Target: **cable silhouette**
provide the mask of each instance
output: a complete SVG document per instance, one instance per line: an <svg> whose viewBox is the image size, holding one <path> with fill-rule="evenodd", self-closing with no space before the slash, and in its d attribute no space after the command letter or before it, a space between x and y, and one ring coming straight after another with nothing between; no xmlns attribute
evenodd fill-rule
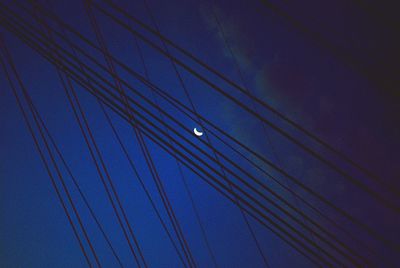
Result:
<svg viewBox="0 0 400 268"><path fill-rule="evenodd" d="M263 161L270 165L272 165L273 168L277 168L272 163L265 160L265 158L264 158L258 154L254 154L258 157ZM352 221L354 221L350 215L346 213L343 213L343 211L341 211L341 215L342 213L344 216ZM325 201L327 201L327 200L323 198L323 197L319 195L319 197L317 194L318 198L319 198L325 202L326 203L330 203ZM309 192L310 192L310 189L304 188ZM278 168L278 169L281 173L282 171L283 170ZM304 187L305 186L300 184L300 185L303 189ZM334 209L338 210L337 206L336 208L335 206ZM360 225L364 225L359 222L358 223ZM125 66L121 64L122 66L123 67L127 67ZM296 182L297 185L298 183L298 181L294 181ZM205 120L203 117L202 120ZM214 125L214 127L218 128ZM228 138L232 138L230 137L228 136ZM286 175L288 174L283 173ZM244 144L240 145L243 146L243 145ZM313 193L314 195L315 193L315 192ZM127 70L129 70L128 68ZM175 99L174 101L176 101ZM249 149L248 147L247 149ZM254 153L253 151L252 153ZM290 179L292 179L291 177ZM312 193L312 189L311 192ZM366 229L368 229L367 227Z"/></svg>
<svg viewBox="0 0 400 268"><path fill-rule="evenodd" d="M101 101L97 99L101 109L105 117L107 122L112 130L113 133L125 156L128 161L130 166L134 173L147 197L153 208L161 224L178 255L183 265L186 267L186 263L184 263L182 256L177 247L164 221L161 216L161 215L156 206L155 203L137 170L133 161L130 156L126 147L123 143L118 132L113 124L111 119L104 107ZM86 75L84 68L80 66L80 72ZM73 46L71 47L72 52L76 57L76 53ZM90 84L90 78L86 81Z"/></svg>
<svg viewBox="0 0 400 268"><path fill-rule="evenodd" d="M164 188L146 144L140 132L135 128L133 128L135 135L136 136L149 169L152 175L152 177L157 186L160 195L171 222L179 240L183 251L188 261L189 267L196 267L192 254L186 239L183 233L174 211L167 195ZM128 106L126 94L121 85L120 79L116 73L114 65L112 60L111 60L103 38L96 20L90 9L90 2L86 2L86 10L91 22L96 35L97 40L102 48L103 53L105 57L108 67L112 75L117 89L121 97L124 101L124 106L127 106ZM131 114L129 109L126 107L127 111L130 116L132 121L134 122L136 121L135 117Z"/></svg>
<svg viewBox="0 0 400 268"><path fill-rule="evenodd" d="M164 138L164 142L165 142L165 137L168 137L167 133L165 131L161 131L161 129L157 128L153 125L155 124L151 124L145 120L147 118L142 118L140 119L144 121L142 121L140 126L143 128L145 128L144 124L147 124L147 128L146 130L149 131L152 129L154 130L152 131L156 130L156 132L154 135L158 133L158 134L162 134L162 136L158 135L159 138ZM12 26L9 22L6 22L4 23L8 25L5 27L11 28L15 31L21 31L21 29L15 28L16 23L14 22L12 22ZM219 167L219 163L217 162L215 162L215 166L213 169L209 168L213 172L219 176L217 177L223 177L223 174L220 172L215 172L217 171L215 167ZM143 111L135 110L137 114L138 118L142 112L143 114ZM53 43L50 47L50 49L60 49L56 46L52 47L53 45ZM123 104L124 102L125 101L121 98L119 98L119 102ZM136 109L143 109L137 105L135 105ZM57 61L57 58L52 58L54 64L54 61ZM112 88L110 85L111 84L107 84L106 83L107 87ZM66 69L62 71L69 72L71 71ZM236 198L237 193L233 193L233 194L235 197L233 198ZM184 138L178 135L177 135L181 140ZM209 156L209 161L213 161L211 156L210 158ZM244 195L243 189L240 190L242 190L241 193L242 194ZM206 155L204 151L204 154L202 151L202 155ZM202 162L202 164L206 164L208 163ZM240 166L236 166L236 168L240 168ZM160 123L162 122L159 122L160 124L164 126L165 125ZM151 136L154 138L152 135L153 134L148 134ZM105 84L105 81L103 81L101 82ZM257 202L256 201L252 199L253 202ZM148 128L150 125L151 127L151 129ZM33 44L34 47L37 44ZM63 68L65 68L66 67L63 65L60 66L64 66ZM88 87L90 88L94 87L92 86ZM168 146L164 143L164 146ZM258 203L256 204L260 206L260 204ZM129 114L131 112L128 112L128 116ZM98 92L95 94L99 94ZM132 100L132 104L134 103ZM125 110L125 114L127 113ZM36 48L39 49L40 51L40 48ZM51 57L51 54L50 56L47 57ZM242 197L241 196L242 199L241 200L244 198ZM75 79L77 79L76 76ZM126 86L125 83L124 86ZM123 107L125 105L124 103ZM157 109L157 108L158 107L154 108ZM184 149L182 148L181 148L182 150ZM236 190L239 191L239 189ZM26 37L28 36L23 36ZM115 86L114 89L115 91ZM175 146L170 146L173 147ZM245 201L240 201L243 202Z"/></svg>
<svg viewBox="0 0 400 268"><path fill-rule="evenodd" d="M51 162L53 165L60 182L65 193L71 206L76 217L79 225L82 231L86 241L95 259L96 264L100 267L102 267L99 260L98 256L89 237L80 215L75 205L69 190L66 185L64 178L60 169L56 162L55 158L51 150L48 142L46 138L43 130L36 115L35 111L30 102L30 98L27 94L27 91L12 61L11 56L5 46L3 46L3 50L10 64L12 70L15 76L22 91L26 101L28 102L30 111L33 116L34 121L38 129L47 151L50 157Z"/></svg>
<svg viewBox="0 0 400 268"><path fill-rule="evenodd" d="M199 118L197 110L181 74L180 73L174 61L169 58L171 64L181 87L183 90L187 100L188 100L191 108L197 118L196 122L203 128L205 127L202 122ZM241 208L240 204L238 202L238 206L241 215L250 234L250 235L254 242L266 266L269 267L269 265L265 255L261 248L258 240L256 236L253 228L247 217ZM143 0L146 9L157 32L160 34L160 30L157 22L148 4L147 0ZM215 159L219 163L220 161L218 155L215 153L214 148L210 139L207 132L205 132L205 136L207 141L211 148ZM164 51L169 55L171 55L170 51L169 51L167 46L163 39L160 39L162 43ZM226 176L225 172L221 164L219 164L221 167L221 172ZM228 183L229 187L232 186Z"/></svg>
<svg viewBox="0 0 400 268"><path fill-rule="evenodd" d="M186 178L183 172L182 167L179 161L175 159L178 169L180 177L187 193L197 221L199 225L204 242L211 257L211 259L215 267L219 267L214 253L209 242L206 231L199 212L191 190ZM137 36L133 36L136 49L139 55L144 74L147 80L150 81L150 77L143 53L139 43L136 37ZM151 92L154 103L157 105L158 109L161 109L159 104L157 100L157 96L153 90ZM159 115L162 120L164 120L161 112L159 112ZM170 135L169 134L168 130L165 131Z"/></svg>
<svg viewBox="0 0 400 268"><path fill-rule="evenodd" d="M246 81L244 74L237 58L228 40L221 21L218 16L216 9L217 5L217 1L215 0L211 5L211 13L215 21L219 33L222 38L224 45L228 52L233 62L241 83L241 85L249 94L253 94L250 89ZM261 127L273 156L274 156L277 161L279 165L283 167L283 163L278 154L273 144L266 125L261 121ZM296 206L300 211L300 206L299 201L296 197L296 195L292 195ZM251 103L253 110L260 114L255 103L252 99ZM286 184L285 189L287 188L290 192L294 192L290 189L287 177L285 182ZM266 259L263 260L267 263ZM309 234L312 236L314 234ZM306 221L306 219L303 220Z"/></svg>
<svg viewBox="0 0 400 268"><path fill-rule="evenodd" d="M85 249L76 227L68 210L65 203L60 191L57 186L55 179L52 173L48 162L45 157L44 153L41 148L38 140L33 129L33 127L29 121L28 115L26 113L20 98L14 85L12 82L2 57L0 59L3 69L5 72L9 83L13 93L15 97L19 108L23 116L24 120L33 139L36 149L40 156L41 160L45 167L47 173L51 181L51 184L56 193L56 195L61 205L75 236L78 241L80 249L89 267L93 267L93 266ZM2 39L0 44L3 49L4 44Z"/></svg>
<svg viewBox="0 0 400 268"><path fill-rule="evenodd" d="M124 213L121 204L117 195L111 179L106 169L100 153L89 127L85 116L81 107L80 106L78 98L74 90L71 82L68 77L66 77L67 83L65 81L58 69L57 69L61 83L64 89L76 119L84 137L92 158L100 177L101 177L104 187L107 191L108 197L113 207L115 213L129 245L131 252L135 258L138 263L136 254L133 248L129 239L128 239L126 230L122 223L122 221L112 198L109 190L100 169L98 162L93 153L93 149L90 145L90 141L91 139L95 151L100 160L100 161L112 190L112 191L123 214L123 217L128 226L130 230L131 235L134 236L130 226ZM88 132L88 137L84 131L83 124ZM78 111L80 112L82 119L79 118ZM78 108L77 110L76 105Z"/></svg>
<svg viewBox="0 0 400 268"><path fill-rule="evenodd" d="M303 252L301 251L303 250L299 249L300 252ZM290 242L288 242L288 243L294 245ZM283 238L286 242L288 240L286 240ZM278 228L280 227L278 226L277 226ZM295 246L294 246L295 248L297 247ZM275 226L276 226L276 225L275 224ZM278 235L279 237L279 234ZM280 237L281 237L281 236L280 235Z"/></svg>
<svg viewBox="0 0 400 268"><path fill-rule="evenodd" d="M252 95L249 95L244 88L240 86L209 65L205 63L186 50L182 48L172 41L159 33L155 30L109 0L104 0L107 4L133 22L154 35L162 39L167 44L175 49L206 70L210 72L220 79L247 96L254 101L277 116L284 121L298 130L305 135L341 158L369 178L379 183L384 185L386 190L389 191L398 196L400 195L399 190L392 186L388 185L379 177L357 163L316 135L309 131L280 112L264 101L259 99ZM134 30L128 25L100 6L96 3L93 5L98 8L101 12L112 19L121 26L134 34L162 54L165 55L164 51L160 47L156 46L142 34ZM175 57L171 57L172 60L209 86L224 95L216 85L212 83L205 78L195 72L195 70ZM309 151L307 151L315 157L320 160L317 155ZM255 114L247 109L245 110L254 115ZM237 101L230 99L238 105ZM331 165L327 163L323 161L326 165ZM297 142L296 144L301 147Z"/></svg>

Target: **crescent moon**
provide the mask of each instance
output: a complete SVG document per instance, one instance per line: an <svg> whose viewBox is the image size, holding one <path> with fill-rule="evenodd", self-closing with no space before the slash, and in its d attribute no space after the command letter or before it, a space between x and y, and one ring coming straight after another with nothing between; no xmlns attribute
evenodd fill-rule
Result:
<svg viewBox="0 0 400 268"><path fill-rule="evenodd" d="M203 135L203 132L198 131L197 128L194 128L193 131L196 136L200 136L199 137Z"/></svg>

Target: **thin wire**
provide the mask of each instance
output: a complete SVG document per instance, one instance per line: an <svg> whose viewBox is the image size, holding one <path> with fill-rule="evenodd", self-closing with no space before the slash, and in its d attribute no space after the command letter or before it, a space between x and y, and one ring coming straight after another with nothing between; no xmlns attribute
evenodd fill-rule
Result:
<svg viewBox="0 0 400 268"><path fill-rule="evenodd" d="M32 108L35 115L38 119L42 128L43 128L51 143L62 162L73 182L79 193L90 213L96 224L100 230L107 243L118 263L120 267L123 267L122 263L111 243L108 237L105 232L96 216L87 199L83 193L78 183L69 166L66 162L63 156L56 143L51 135L39 113L33 103L31 97L27 96L29 104ZM36 19L43 23L38 16Z"/></svg>
<svg viewBox="0 0 400 268"><path fill-rule="evenodd" d="M1 63L5 72L11 88L21 112L23 115L24 120L33 139L34 143L51 181L52 186L55 191L59 201L61 203L62 207L72 229L75 236L78 241L80 249L85 258L86 261L89 267L93 267L87 254L82 242L80 238L77 230L69 213L62 196L57 186L54 178L52 173L51 173L49 165L47 161L36 137L33 129L26 113L24 109L20 99L8 72L2 57L0 57ZM4 44L2 38L1 39L1 45L3 48Z"/></svg>
<svg viewBox="0 0 400 268"><path fill-rule="evenodd" d="M208 239L206 230L204 225L201 219L200 214L194 199L192 192L185 176L182 169L180 162L175 158L176 163L178 168L179 174L189 198L192 207L195 215L196 220L200 227L202 237L205 243L207 249L210 255L212 261L215 267L219 267L214 253L212 249ZM140 60L146 79L150 81L150 77L145 61L144 56L139 43L136 37L137 36L133 36L135 45L136 48L140 57ZM160 110L161 108L157 100L157 97L154 91L155 90L151 90L153 101L157 106L157 109ZM162 113L158 110L161 120L164 120ZM166 130L168 136L170 135L168 130ZM170 140L171 144L174 142Z"/></svg>
<svg viewBox="0 0 400 268"><path fill-rule="evenodd" d="M87 1L85 0L84 3L85 9L91 23L95 31L96 37L102 48L103 45L103 41L99 32L97 23L90 9L90 2L92 1ZM138 241L134 233L127 220L126 220L129 230L133 238L136 247L140 257L145 267L147 268L148 266L141 249ZM138 266L141 267L141 265L139 261L137 261ZM103 52L106 53L108 52Z"/></svg>
<svg viewBox="0 0 400 268"><path fill-rule="evenodd" d="M94 155L93 149L90 145L89 139L84 131L82 123L79 117L75 106L73 102L70 94L63 78L60 75L60 79L67 96L70 104L73 110L74 114L84 138L97 171L106 190L107 195L111 203L120 225L123 231L125 237L129 245L131 251L136 261L137 257L133 249L119 214L113 200L109 189L101 171L98 163ZM104 163L97 147L95 143L92 135L86 121L81 109L81 115L84 119L84 123L88 131L90 139L91 139L95 147L96 153L97 153L104 168L105 168ZM112 182L107 172L107 178L111 186L111 188L118 202L119 200L116 193ZM67 76L68 85L73 93L72 84ZM76 93L74 95L75 100L77 101ZM121 205L119 204L119 205L121 209Z"/></svg>
<svg viewBox="0 0 400 268"><path fill-rule="evenodd" d="M136 168L133 161L130 156L117 131L112 122L112 121L104 107L100 99L96 98L102 111L105 116L106 120L110 126L123 152L129 163L129 164L140 184L151 204L163 228L167 234L169 239L178 255L179 258L184 266L187 267L183 260L182 256L179 251L168 229L157 208L152 198ZM86 75L86 72L80 64L80 71ZM75 49L71 46L72 51L75 57L77 57ZM90 80L88 77L88 83L90 86ZM67 34L64 32L65 36Z"/></svg>
<svg viewBox="0 0 400 268"><path fill-rule="evenodd" d="M319 137L295 122L262 100L259 99L252 95L246 94L246 90L225 76L220 72L209 65L203 62L193 55L193 54L182 48L172 41L164 36L160 35L157 31L127 12L127 11L119 7L110 0L102 0L129 19L143 28L162 39L169 45L181 53L221 79L228 84L246 95L254 101L261 105L283 120L297 129L301 132L343 159L371 179L378 181L386 186L386 190L390 191L396 195L400 195L400 193L398 189L393 188L393 186L388 185L377 176L351 159L343 153L333 147ZM116 18L110 13L103 9L101 11L129 31L134 31L141 39L144 38L145 42L150 44L151 42L138 32L128 28L122 21ZM175 62L187 70L191 73L195 71L176 58L172 58ZM218 91L214 84L209 84L196 74L193 74L199 79ZM164 55L165 55L160 49L150 45ZM97 4L97 9L102 9Z"/></svg>
<svg viewBox="0 0 400 268"><path fill-rule="evenodd" d="M77 209L73 201L70 193L67 186L66 187L65 181L52 152L51 151L50 147L36 116L33 107L31 106L30 99L29 95L27 95L27 91L17 70L13 62L10 54L6 46L4 44L3 48L5 56L7 57L12 70L19 84L25 98L28 103L32 116L33 114L34 121L39 131L40 135L49 154L52 163L56 171L57 175L75 215L78 221L80 227L92 253L98 266L101 267L99 259L91 241Z"/></svg>
<svg viewBox="0 0 400 268"><path fill-rule="evenodd" d="M186 97L189 102L192 109L197 118L196 122L197 121L204 130L204 125L199 118L197 110L191 97L184 81L174 61L169 57L170 62L179 81L180 85L184 91ZM269 267L269 265L266 257L256 236L255 232L250 223L247 217L241 208L240 203L238 203L238 207L242 217L249 232L251 237L255 243L256 247L262 258L267 267ZM160 34L160 30L157 22L148 4L148 0L143 0L144 4L154 26L158 34ZM226 177L225 172L220 162L218 155L217 155L207 132L205 132L206 139L212 150L214 157L219 164L221 169L222 174ZM171 54L166 44L163 39L160 39L162 43L164 49L167 54L171 56ZM227 185L232 188L230 184Z"/></svg>
<svg viewBox="0 0 400 268"><path fill-rule="evenodd" d="M153 179L156 183L157 188L162 198L163 203L170 218L177 235L184 251L185 256L187 256L188 261L189 265L194 267L196 266L189 246L174 212L159 176L147 147L143 138L140 132L135 128L133 128L135 134L139 142L140 147L145 157L146 162L150 170ZM120 83L120 79L117 75L113 62L110 58L110 54L108 51L96 20L90 9L91 2L87 1L85 7L86 9L96 35L97 40L99 43L103 54L105 58L110 72L113 77L117 90L120 94L121 98L124 102L124 106L127 106L126 95ZM135 119L130 113L130 110L126 107L129 114L134 123ZM145 264L144 257L143 259Z"/></svg>
<svg viewBox="0 0 400 268"><path fill-rule="evenodd" d="M241 67L233 50L231 45L229 43L224 30L222 23L218 17L218 15L215 9L217 5L217 0L215 0L211 7L211 12L213 16L217 26L219 32L223 40L224 44L228 51L232 59L243 88L245 89L248 94L253 94L247 84ZM273 146L272 140L267 130L267 126L261 121L261 125L265 136L271 150L272 154L275 158L280 166L284 166L282 161L279 156L274 145ZM299 200L295 197L297 196L292 194L296 206L300 211L300 207ZM259 113L258 109L254 101L251 99L252 108L258 113ZM290 189L290 192L294 192L290 188L288 180L285 176L286 188ZM314 242L315 242L314 234L310 233L313 238ZM304 222L307 223L307 219L303 218ZM264 257L264 261L267 262L267 261Z"/></svg>

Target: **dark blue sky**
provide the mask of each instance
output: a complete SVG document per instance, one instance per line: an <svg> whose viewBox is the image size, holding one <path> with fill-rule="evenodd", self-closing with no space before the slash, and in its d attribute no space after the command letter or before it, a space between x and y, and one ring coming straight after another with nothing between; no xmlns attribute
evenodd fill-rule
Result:
<svg viewBox="0 0 400 268"><path fill-rule="evenodd" d="M238 64L246 85L253 94L328 142L379 176L385 183L399 187L400 169L400 113L398 86L399 54L394 28L396 20L391 3L357 5L355 1L335 1L329 4L314 0L300 1L273 1L287 16L281 16L258 1L195 1L183 0L163 1L149 0L149 6L163 34L241 86L243 81L238 72ZM85 267L84 259L38 155L2 69L0 82L0 267ZM182 69L178 68L198 112L228 133L297 177L305 184L384 236L395 242L399 241L399 215L383 206L342 177L305 153L287 140ZM125 266L135 266L97 174L54 67L1 25L1 32L33 100L121 258ZM94 97L79 86L75 85L97 142L138 239L150 267L182 267L180 262L136 178L122 152ZM250 235L239 209L186 168L182 168L192 194L219 267L264 267L263 261ZM145 139L172 204L199 267L213 266L175 160L157 145ZM270 267L314 267L309 261L255 220L249 219ZM94 11L109 49L114 56L140 73L144 73L132 35L98 12ZM188 106L189 102L169 61L140 41L151 81ZM369 237L364 232L306 194L285 178L263 165L283 183L299 193L361 240L366 241L378 254L372 257L373 264L396 267L399 263L395 253ZM164 218L167 218L131 126L109 110L110 115ZM97 42L81 1L51 1L57 15L92 41ZM65 177L104 267L116 267L116 262L72 184L71 178ZM215 138L210 137L214 147L228 155L248 172L263 179L269 186L290 201L304 209L290 194L281 190L277 184L246 163ZM265 109L257 106L258 112L323 154L327 159L338 160L322 148L313 144ZM115 2L148 24L153 24L142 1L121 1ZM161 106L190 131L198 124L161 99L157 99ZM198 68L197 70L249 106L253 103L215 77ZM356 177L398 205L400 200L353 170ZM142 93L152 99L151 91L117 67L117 72ZM306 209L304 211L352 246L347 237ZM71 38L104 64L104 57L70 34ZM183 135L211 154L198 138L179 129ZM38 26L27 14L20 10L20 16ZM225 32L222 36L213 12L219 20ZM160 45L160 40L147 34L150 39ZM302 22L302 26L293 25L293 20ZM170 49L175 56L182 57L176 50ZM342 168L349 167L337 161ZM364 250L356 245L355 250Z"/></svg>

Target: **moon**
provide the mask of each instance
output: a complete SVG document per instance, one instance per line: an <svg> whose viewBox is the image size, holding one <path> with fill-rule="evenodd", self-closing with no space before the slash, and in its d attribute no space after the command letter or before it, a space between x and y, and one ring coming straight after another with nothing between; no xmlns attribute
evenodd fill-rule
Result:
<svg viewBox="0 0 400 268"><path fill-rule="evenodd" d="M193 131L195 135L200 137L201 136L203 135L203 132L197 130L196 126L193 130Z"/></svg>

